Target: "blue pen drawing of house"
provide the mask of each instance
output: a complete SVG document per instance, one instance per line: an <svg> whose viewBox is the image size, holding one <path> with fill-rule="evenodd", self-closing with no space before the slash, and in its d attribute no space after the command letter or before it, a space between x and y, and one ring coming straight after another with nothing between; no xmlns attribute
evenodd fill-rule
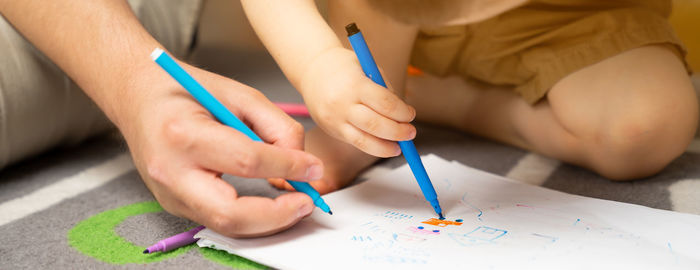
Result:
<svg viewBox="0 0 700 270"><path fill-rule="evenodd" d="M505 230L493 228L486 226L479 226L471 232L464 234L449 233L449 236L458 243L463 246L469 246L481 244L487 244L492 243L496 240L506 235L507 231Z"/></svg>

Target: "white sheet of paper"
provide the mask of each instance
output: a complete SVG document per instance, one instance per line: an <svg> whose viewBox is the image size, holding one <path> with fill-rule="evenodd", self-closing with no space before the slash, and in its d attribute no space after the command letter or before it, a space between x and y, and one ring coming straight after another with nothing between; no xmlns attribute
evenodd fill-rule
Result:
<svg viewBox="0 0 700 270"><path fill-rule="evenodd" d="M269 237L239 240L227 238L207 229L198 234L200 246L212 246L280 269L357 269L399 267L403 269L471 268L482 269L700 269L700 216L661 210L635 205L578 196L519 183L430 155L423 157L447 220L464 219L461 225L436 226L420 223L436 216L424 198L408 166L406 165L352 187L324 196L334 213L333 217L319 210L289 230Z"/></svg>

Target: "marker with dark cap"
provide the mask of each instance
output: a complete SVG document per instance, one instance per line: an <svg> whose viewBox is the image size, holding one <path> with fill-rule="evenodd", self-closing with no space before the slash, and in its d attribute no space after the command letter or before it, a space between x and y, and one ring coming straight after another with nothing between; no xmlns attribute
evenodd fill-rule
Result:
<svg viewBox="0 0 700 270"><path fill-rule="evenodd" d="M425 198L432 206L441 219L444 219L435 190L430 180L414 145L412 140L400 141L398 143L404 156L416 179ZM348 34L348 38L353 49L357 56L361 66L366 76L376 83L386 88L386 85L366 43L362 34L354 22L346 26L346 30Z"/></svg>

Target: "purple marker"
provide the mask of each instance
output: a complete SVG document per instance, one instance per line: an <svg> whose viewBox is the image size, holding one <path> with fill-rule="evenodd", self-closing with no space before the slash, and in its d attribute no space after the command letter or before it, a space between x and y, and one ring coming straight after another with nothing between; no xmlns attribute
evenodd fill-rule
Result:
<svg viewBox="0 0 700 270"><path fill-rule="evenodd" d="M173 236L160 241L143 251L144 254L148 254L156 252L166 252L195 242L199 239L193 236L206 227L202 226L199 226L190 230Z"/></svg>

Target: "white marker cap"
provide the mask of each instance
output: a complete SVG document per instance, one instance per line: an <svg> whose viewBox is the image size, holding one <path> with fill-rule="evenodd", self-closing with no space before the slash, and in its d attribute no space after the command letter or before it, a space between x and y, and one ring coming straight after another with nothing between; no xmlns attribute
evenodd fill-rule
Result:
<svg viewBox="0 0 700 270"><path fill-rule="evenodd" d="M157 48L151 53L151 57L154 61L159 57L160 57L161 54L165 52L162 49L158 48Z"/></svg>

